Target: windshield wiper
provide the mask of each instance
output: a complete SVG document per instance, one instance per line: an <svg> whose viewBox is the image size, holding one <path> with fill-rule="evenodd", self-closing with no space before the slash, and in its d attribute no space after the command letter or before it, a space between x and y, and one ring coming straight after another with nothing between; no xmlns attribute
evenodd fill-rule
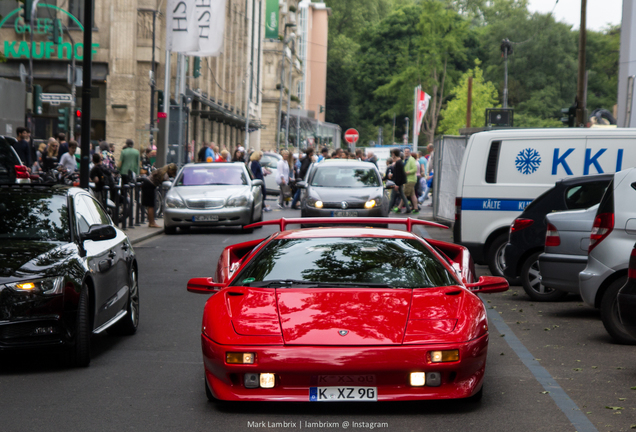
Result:
<svg viewBox="0 0 636 432"><path fill-rule="evenodd" d="M245 286L260 287L289 287L298 285L305 286L309 285L310 286L323 288L326 287L342 287L342 286L378 288L395 288L386 284L368 283L364 282L360 283L352 282L321 282L300 280L288 279L280 279L278 280L252 282L245 284Z"/></svg>

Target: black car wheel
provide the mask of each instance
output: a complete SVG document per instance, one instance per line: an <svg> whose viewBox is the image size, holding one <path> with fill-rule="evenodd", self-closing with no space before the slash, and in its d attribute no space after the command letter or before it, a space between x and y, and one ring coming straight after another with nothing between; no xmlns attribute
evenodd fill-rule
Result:
<svg viewBox="0 0 636 432"><path fill-rule="evenodd" d="M112 327L108 329L108 333L114 335L132 335L136 332L139 322L139 314L140 306L137 273L136 269L133 267L130 276L130 282L129 297L127 307L127 315Z"/></svg>
<svg viewBox="0 0 636 432"><path fill-rule="evenodd" d="M164 226L164 233L167 235L171 235L176 234L176 232L177 228L172 226Z"/></svg>
<svg viewBox="0 0 636 432"><path fill-rule="evenodd" d="M87 367L90 363L90 339L91 333L90 324L89 301L89 289L85 282L81 290L77 312L75 335L75 345L68 350L68 362L71 366L78 367Z"/></svg>
<svg viewBox="0 0 636 432"><path fill-rule="evenodd" d="M546 287L542 283L539 267L538 257L543 252L535 252L526 259L521 269L521 280L524 290L533 301L556 301L565 297L568 293L551 288Z"/></svg>
<svg viewBox="0 0 636 432"><path fill-rule="evenodd" d="M636 345L636 338L634 338L627 333L620 319L618 311L617 295L619 291L626 283L627 277L623 276L612 283L607 289L603 295L600 308L602 321L606 330L615 341L621 344L632 345Z"/></svg>
<svg viewBox="0 0 636 432"><path fill-rule="evenodd" d="M491 273L493 276L497 276L504 277L503 270L505 261L504 260L504 249L506 244L508 240L508 234L504 233L496 238L491 244L488 250L487 257L487 263Z"/></svg>

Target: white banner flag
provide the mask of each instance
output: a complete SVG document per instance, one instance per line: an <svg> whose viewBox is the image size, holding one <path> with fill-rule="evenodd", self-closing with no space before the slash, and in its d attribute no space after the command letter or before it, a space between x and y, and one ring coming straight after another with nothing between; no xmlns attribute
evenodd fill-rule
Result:
<svg viewBox="0 0 636 432"><path fill-rule="evenodd" d="M224 42L224 35L227 0L195 0L197 15L197 21L199 41L199 48L188 53L188 55L203 57L215 57L219 55L223 52Z"/></svg>
<svg viewBox="0 0 636 432"><path fill-rule="evenodd" d="M167 24L166 49L173 52L189 52L199 50L199 30L197 18L197 10L196 3L203 1L201 0L168 0L167 5Z"/></svg>

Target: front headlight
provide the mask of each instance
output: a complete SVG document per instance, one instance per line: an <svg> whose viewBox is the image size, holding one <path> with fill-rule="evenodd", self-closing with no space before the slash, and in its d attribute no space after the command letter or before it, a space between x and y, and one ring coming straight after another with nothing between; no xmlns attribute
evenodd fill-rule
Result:
<svg viewBox="0 0 636 432"><path fill-rule="evenodd" d="M231 197L227 202L226 206L229 207L243 207L247 206L248 202L248 198L245 196L239 196L235 197Z"/></svg>
<svg viewBox="0 0 636 432"><path fill-rule="evenodd" d="M24 281L9 284L5 285L10 289L20 292L30 292L48 295L58 294L62 293L64 277L60 275L59 277L55 277Z"/></svg>
<svg viewBox="0 0 636 432"><path fill-rule="evenodd" d="M370 200L366 202L364 207L367 209L370 209L378 206L381 205L382 197L377 197L374 199L370 199Z"/></svg>
<svg viewBox="0 0 636 432"><path fill-rule="evenodd" d="M324 204L322 201L311 198L310 197L307 201L307 205L311 207L319 208L323 208Z"/></svg>
<svg viewBox="0 0 636 432"><path fill-rule="evenodd" d="M185 204L181 197L177 195L168 195L165 200L167 208L172 208L181 209L186 208Z"/></svg>

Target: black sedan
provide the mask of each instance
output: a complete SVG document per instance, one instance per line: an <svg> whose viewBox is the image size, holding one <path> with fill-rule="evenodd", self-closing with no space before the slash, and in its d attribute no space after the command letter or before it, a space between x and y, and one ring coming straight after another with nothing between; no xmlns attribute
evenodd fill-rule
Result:
<svg viewBox="0 0 636 432"><path fill-rule="evenodd" d="M312 165L306 177L306 181L299 182L297 186L304 189L301 201L301 217L387 217L389 210L389 203L384 191L380 173L374 164L367 162L340 160L328 160Z"/></svg>
<svg viewBox="0 0 636 432"><path fill-rule="evenodd" d="M83 189L60 186L24 185L0 186L0 299L0 351L28 347L59 346L66 349L69 363L78 366L87 366L90 361L90 336L106 330L110 333L122 335L135 334L139 320L139 297L136 256L125 233L116 228L100 204Z"/></svg>

